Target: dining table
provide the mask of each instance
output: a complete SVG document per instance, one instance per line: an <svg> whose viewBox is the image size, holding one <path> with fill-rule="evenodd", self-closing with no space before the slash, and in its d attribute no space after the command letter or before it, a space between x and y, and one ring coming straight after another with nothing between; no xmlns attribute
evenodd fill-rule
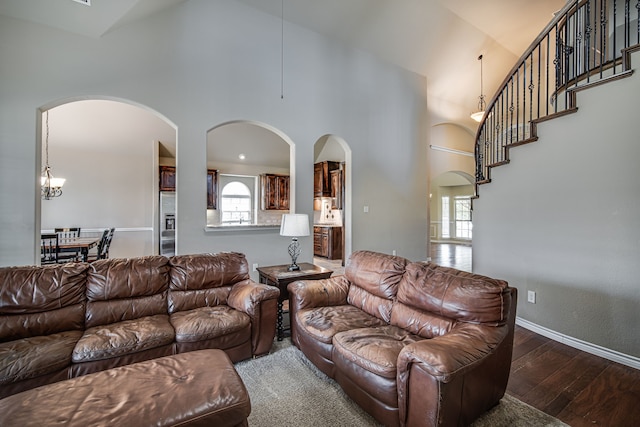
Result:
<svg viewBox="0 0 640 427"><path fill-rule="evenodd" d="M101 237L77 237L75 238L67 238L59 239L58 244L59 252L79 252L81 256L83 262L87 262L89 250L97 246L100 241Z"/></svg>

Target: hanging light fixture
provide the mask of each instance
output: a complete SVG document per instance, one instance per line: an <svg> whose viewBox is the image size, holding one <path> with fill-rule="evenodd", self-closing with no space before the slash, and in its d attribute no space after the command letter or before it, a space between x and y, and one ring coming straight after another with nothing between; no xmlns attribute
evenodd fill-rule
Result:
<svg viewBox="0 0 640 427"><path fill-rule="evenodd" d="M54 197L58 197L62 195L62 187L66 179L62 178L54 178L51 173L51 169L49 165L49 112L47 109L46 116L45 158L45 166L43 169L41 177L41 197L46 200L49 200Z"/></svg>
<svg viewBox="0 0 640 427"><path fill-rule="evenodd" d="M485 112L486 106L485 98L483 92L483 55L481 55L477 58L480 62L480 93L478 105L478 111L471 114L471 118L476 122L480 122L484 116Z"/></svg>

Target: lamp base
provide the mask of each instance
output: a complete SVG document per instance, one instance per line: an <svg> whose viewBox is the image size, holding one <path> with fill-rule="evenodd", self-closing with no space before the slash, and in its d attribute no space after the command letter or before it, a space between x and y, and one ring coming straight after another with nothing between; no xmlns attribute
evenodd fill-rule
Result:
<svg viewBox="0 0 640 427"><path fill-rule="evenodd" d="M289 266L287 270L290 271L299 271L301 267L294 263Z"/></svg>

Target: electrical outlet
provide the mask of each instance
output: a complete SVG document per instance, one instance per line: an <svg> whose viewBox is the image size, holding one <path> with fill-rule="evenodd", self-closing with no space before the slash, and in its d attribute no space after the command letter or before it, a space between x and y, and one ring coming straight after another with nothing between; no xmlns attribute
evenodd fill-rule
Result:
<svg viewBox="0 0 640 427"><path fill-rule="evenodd" d="M259 264L257 263L253 263L252 268L253 266L253 271L255 272L259 266Z"/></svg>
<svg viewBox="0 0 640 427"><path fill-rule="evenodd" d="M535 291L531 291L529 290L527 294L527 302L535 304L536 302L536 293Z"/></svg>
<svg viewBox="0 0 640 427"><path fill-rule="evenodd" d="M392 255L394 256L398 255L396 253L396 250L392 250Z"/></svg>
<svg viewBox="0 0 640 427"><path fill-rule="evenodd" d="M368 213L369 211L369 206L367 205L365 205L363 209L364 213Z"/></svg>

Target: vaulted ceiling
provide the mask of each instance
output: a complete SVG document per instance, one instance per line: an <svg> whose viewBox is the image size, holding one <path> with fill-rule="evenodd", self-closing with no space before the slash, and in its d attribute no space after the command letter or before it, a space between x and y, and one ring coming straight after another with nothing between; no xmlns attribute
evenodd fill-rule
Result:
<svg viewBox="0 0 640 427"><path fill-rule="evenodd" d="M283 17L287 25L297 25L340 40L346 44L368 52L426 78L431 123L455 122L473 131L476 123L469 119L469 114L476 109L480 87L480 65L477 59L480 54L484 54L484 93L489 99L518 58L552 18L552 13L562 8L566 0L321 0L234 0L245 5L279 17ZM170 7L175 7L190 0L90 0L91 6L82 5L78 0L0 0L0 14L31 21L91 37L99 37L117 28Z"/></svg>

